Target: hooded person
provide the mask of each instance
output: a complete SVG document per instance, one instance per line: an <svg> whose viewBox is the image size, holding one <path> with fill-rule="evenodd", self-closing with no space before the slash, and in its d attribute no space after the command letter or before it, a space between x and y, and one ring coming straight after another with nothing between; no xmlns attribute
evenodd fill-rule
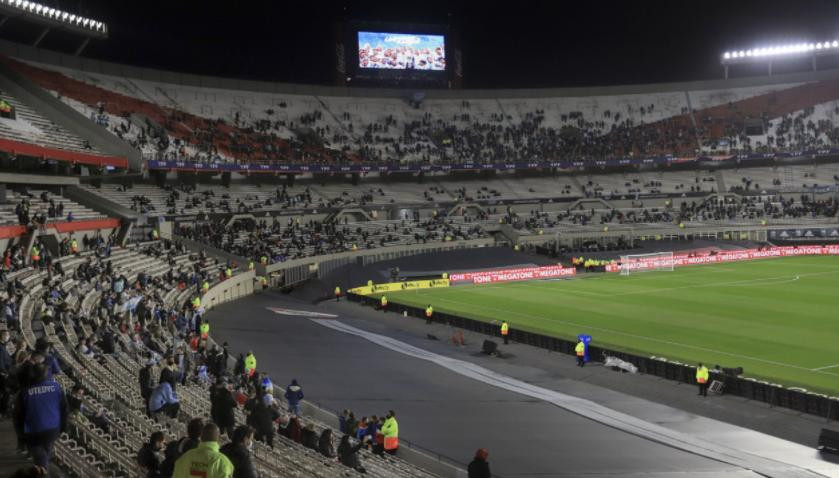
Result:
<svg viewBox="0 0 839 478"><path fill-rule="evenodd" d="M293 379L286 389L285 397L288 402L288 410L295 415L299 416L301 415L300 408L300 402L304 397L302 389L297 380Z"/></svg>

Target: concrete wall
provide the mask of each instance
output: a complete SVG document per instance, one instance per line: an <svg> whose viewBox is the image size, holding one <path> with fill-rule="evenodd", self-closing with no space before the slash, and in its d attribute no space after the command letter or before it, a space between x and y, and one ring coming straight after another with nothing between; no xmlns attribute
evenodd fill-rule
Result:
<svg viewBox="0 0 839 478"><path fill-rule="evenodd" d="M246 297L254 293L254 287L255 271L247 271L236 275L211 287L202 297L202 306L207 310L224 303L234 300Z"/></svg>
<svg viewBox="0 0 839 478"><path fill-rule="evenodd" d="M291 260L285 262L268 265L266 269L268 273L273 273L298 266L319 264L342 259L353 259L359 257L372 258L379 255L378 260L385 260L407 255L411 255L423 252L430 252L434 250L448 250L471 247L482 247L494 245L494 239L475 239L473 240L457 241L389 247L346 252ZM370 259L365 259L366 264Z"/></svg>

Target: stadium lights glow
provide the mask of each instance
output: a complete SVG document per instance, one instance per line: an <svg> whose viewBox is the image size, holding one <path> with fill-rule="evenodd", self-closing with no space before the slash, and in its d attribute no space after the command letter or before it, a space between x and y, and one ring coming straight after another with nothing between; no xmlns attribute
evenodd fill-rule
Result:
<svg viewBox="0 0 839 478"><path fill-rule="evenodd" d="M835 52L839 53L839 40L811 43L801 43L763 47L746 50L736 50L724 52L722 56L724 60L737 60L745 58L758 58L777 57L789 55L798 55L813 52Z"/></svg>
<svg viewBox="0 0 839 478"><path fill-rule="evenodd" d="M27 0L0 0L0 7L4 7L7 11L11 8L24 13L41 16L47 19L60 22L65 23L74 27L87 29L100 34L107 34L107 25L103 22L75 15L64 11Z"/></svg>

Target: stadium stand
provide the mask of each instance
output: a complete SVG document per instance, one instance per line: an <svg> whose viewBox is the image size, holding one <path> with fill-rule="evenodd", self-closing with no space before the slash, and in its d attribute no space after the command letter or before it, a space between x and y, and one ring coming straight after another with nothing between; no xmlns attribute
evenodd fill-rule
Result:
<svg viewBox="0 0 839 478"><path fill-rule="evenodd" d="M605 233L610 225L634 230L752 224L836 224L837 199L813 190L839 186L839 166L830 162L721 169L688 169L695 156L839 147L834 118L839 112L838 80L786 83L742 88L682 90L656 93L522 98L427 99L419 108L399 98L367 98L262 92L178 85L3 58L4 63L151 159L245 164L252 162L385 165L572 159L588 168L566 174L459 176L430 175L417 182L364 179L351 185L309 174L295 182L244 180L202 183L184 174L186 181L140 179L85 182L81 190L102 201L78 201L35 185L8 190L0 207L0 226L18 226L38 244L33 225L110 218L108 204L122 207L154 222L157 216L173 223L171 240L147 241L150 226L136 226L134 242L118 243L115 236L96 235L76 253L54 258L46 247L35 265L25 242L9 242L0 280L2 305L11 304L11 316L0 326L9 329L17 368L46 338L63 371L56 377L66 392L81 386L84 408L74 413L56 448L55 460L73 476L141 476L135 457L154 431L165 431L168 439L185 436L190 417L209 418L211 384L223 377L242 386L245 398L263 398L258 385L252 389L217 359L225 352L199 335L201 308L192 301L225 280L247 273L251 288L262 283L242 263L209 257L201 244L266 266L308 258L327 258L345 253L493 238L516 247L532 238L549 240L567 231ZM50 148L94 154L102 153L7 93L0 93L0 138ZM251 456L261 476L347 476L355 473L278 432L272 447L259 441ZM175 388L181 407L175 418L148 415L138 376L147 365L156 378L181 349L189 359ZM423 477L432 475L398 458L377 456L362 448L361 461L370 476ZM686 157L687 167L607 170L597 165L602 159L659 156ZM290 411L278 400L273 409L285 424ZM234 412L237 425L249 421L243 406ZM317 434L330 427L307 415Z"/></svg>
<svg viewBox="0 0 839 478"><path fill-rule="evenodd" d="M0 93L0 101L5 102L13 108L14 118L0 117L0 137L25 143L34 143L44 147L93 154L103 154L86 140L73 134L34 110L14 97L7 93Z"/></svg>
<svg viewBox="0 0 839 478"><path fill-rule="evenodd" d="M19 348L8 351L17 358L15 367L20 368L30 352L36 350L58 359L62 371L55 376L66 392L79 385L83 391L81 408L71 415L67 428L56 444L55 458L62 467L74 476L144 476L132 457L153 431L164 430L169 438L186 435L185 421L192 417L206 417L210 407L207 380L199 378L198 369L215 359L218 349L189 343L195 332L184 320L184 314L194 321L200 311L193 313L189 304L205 280L216 282L212 277L219 264L200 254L190 254L178 243L148 242L119 248L103 241L96 247L78 254L52 259L45 256L43 267L22 267L4 277L4 288L17 298L21 341L14 330L11 340ZM347 476L348 469L286 437L278 435L270 447L258 442L252 455L256 470L263 476L307 476L330 477ZM159 375L158 362L192 346L188 366L178 369L184 376L178 380L177 393L181 403L181 412L177 420L147 416L137 377L143 365L150 361L156 365L152 377ZM375 476L427 477L431 475L391 456L381 457L362 451L362 462L368 474ZM319 433L327 427L305 416ZM236 421L243 424L247 416L237 409ZM277 414L289 412L277 402ZM44 339L50 344L48 350L41 345ZM170 316L180 320L169 321Z"/></svg>
<svg viewBox="0 0 839 478"><path fill-rule="evenodd" d="M426 100L419 110L401 99L320 97L191 87L79 71L6 59L13 68L139 148L160 158L223 161L277 160L316 163L356 160L377 164L396 162L511 161L562 159L588 160L664 154L695 155L701 151L715 153L792 150L835 145L837 138L832 122L837 110L835 80L719 90L604 96L480 100ZM747 134L747 125L759 122L759 131Z"/></svg>

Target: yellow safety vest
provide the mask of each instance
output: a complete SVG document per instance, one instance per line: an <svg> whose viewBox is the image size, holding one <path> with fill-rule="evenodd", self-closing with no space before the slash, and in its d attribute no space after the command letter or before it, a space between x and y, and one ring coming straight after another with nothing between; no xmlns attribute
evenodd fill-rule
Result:
<svg viewBox="0 0 839 478"><path fill-rule="evenodd" d="M387 306L388 301L386 297L387 296L382 296L380 302L382 306Z"/></svg>
<svg viewBox="0 0 839 478"><path fill-rule="evenodd" d="M433 311L433 307L430 306L426 308L425 313L428 318L432 317Z"/></svg>
<svg viewBox="0 0 839 478"><path fill-rule="evenodd" d="M199 297L195 297L192 302L193 307L197 309L198 308L201 306L201 301Z"/></svg>
<svg viewBox="0 0 839 478"><path fill-rule="evenodd" d="M37 246L33 246L31 250L31 254L32 260L36 261L40 259L40 251L38 247Z"/></svg>
<svg viewBox="0 0 839 478"><path fill-rule="evenodd" d="M78 248L78 245L77 240L73 239L71 242L71 250L75 252Z"/></svg>
<svg viewBox="0 0 839 478"><path fill-rule="evenodd" d="M202 285L202 290L204 290L206 292L209 288L209 284L206 280Z"/></svg>
<svg viewBox="0 0 839 478"><path fill-rule="evenodd" d="M394 417L387 418L382 426L381 431L384 436L384 446L385 450L393 450L398 448L398 423Z"/></svg>
<svg viewBox="0 0 839 478"><path fill-rule="evenodd" d="M697 368L696 373L696 379L697 383L702 384L706 383L709 378L709 371L707 367L703 366Z"/></svg>
<svg viewBox="0 0 839 478"><path fill-rule="evenodd" d="M232 270L231 268L227 268L225 271L225 276L228 278L232 277Z"/></svg>
<svg viewBox="0 0 839 478"><path fill-rule="evenodd" d="M253 270L255 265L253 261L249 261L248 264L248 268L249 270Z"/></svg>
<svg viewBox="0 0 839 478"><path fill-rule="evenodd" d="M234 466L228 457L219 451L219 444L216 442L201 442L197 447L188 451L181 456L175 463L174 471L172 476L176 478L202 477L209 478L228 478L232 476L234 471Z"/></svg>
<svg viewBox="0 0 839 478"><path fill-rule="evenodd" d="M249 375L253 373L252 371L256 369L256 360L254 354L250 354L245 357L244 366L245 364L245 372Z"/></svg>
<svg viewBox="0 0 839 478"><path fill-rule="evenodd" d="M504 336L508 335L509 330L509 326L505 321L501 326L501 334Z"/></svg>
<svg viewBox="0 0 839 478"><path fill-rule="evenodd" d="M205 322L200 325L200 331L202 339L204 339L208 338L209 334L210 326L208 325L210 324Z"/></svg>
<svg viewBox="0 0 839 478"><path fill-rule="evenodd" d="M585 345L581 340L580 343L579 341L575 347L575 349L576 355L580 357L584 356L585 352Z"/></svg>
<svg viewBox="0 0 839 478"><path fill-rule="evenodd" d="M334 292L336 296L341 294L341 290L340 287L336 286L334 290Z"/></svg>
<svg viewBox="0 0 839 478"><path fill-rule="evenodd" d="M153 229L152 234L153 239L158 239L159 237L159 233L157 229Z"/></svg>

